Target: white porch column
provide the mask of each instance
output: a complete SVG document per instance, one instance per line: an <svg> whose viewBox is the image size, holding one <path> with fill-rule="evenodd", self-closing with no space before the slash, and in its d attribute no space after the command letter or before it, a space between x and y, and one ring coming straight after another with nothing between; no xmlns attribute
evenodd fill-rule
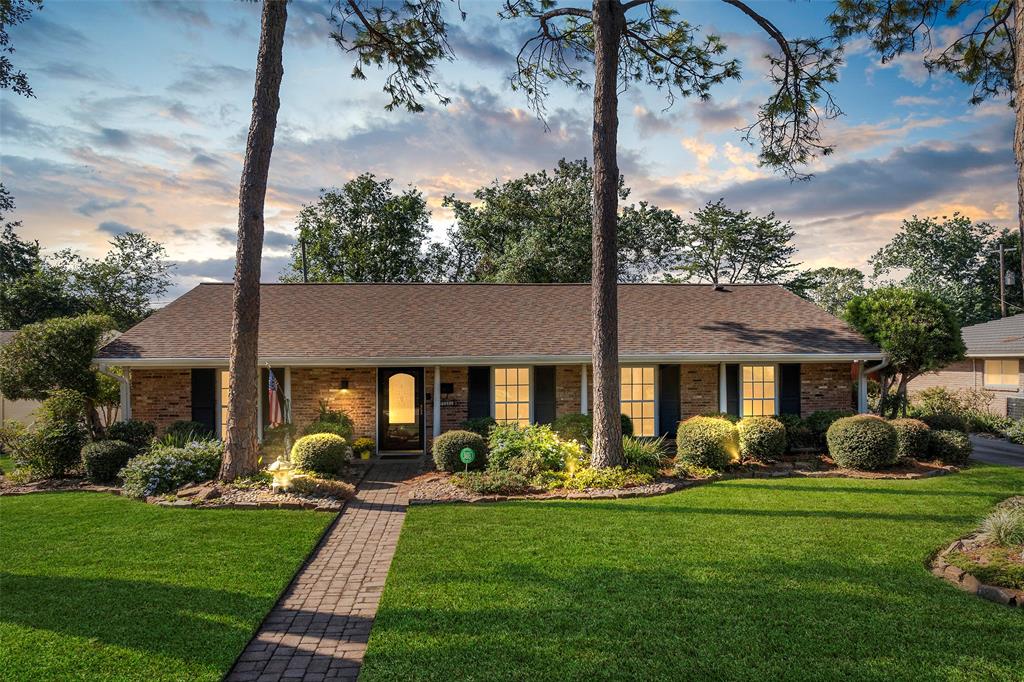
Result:
<svg viewBox="0 0 1024 682"><path fill-rule="evenodd" d="M441 387L440 366L434 366L433 397L433 404L432 402L433 413L432 428L433 438L437 438L440 433L441 427L441 406L440 393Z"/></svg>
<svg viewBox="0 0 1024 682"><path fill-rule="evenodd" d="M727 397L726 363L720 363L719 380L719 412L726 413L728 408Z"/></svg>
<svg viewBox="0 0 1024 682"><path fill-rule="evenodd" d="M588 366L584 363L581 367L581 386L580 390L581 402L581 413L585 415L588 414Z"/></svg>
<svg viewBox="0 0 1024 682"><path fill-rule="evenodd" d="M860 360L857 364L858 376L858 402L857 411L862 414L868 412L868 400L867 377L865 370L865 362Z"/></svg>
<svg viewBox="0 0 1024 682"><path fill-rule="evenodd" d="M284 417L286 423L292 423L292 411L291 407L292 403L291 386L291 376L290 367L286 367L284 371L283 383L285 404L285 412Z"/></svg>

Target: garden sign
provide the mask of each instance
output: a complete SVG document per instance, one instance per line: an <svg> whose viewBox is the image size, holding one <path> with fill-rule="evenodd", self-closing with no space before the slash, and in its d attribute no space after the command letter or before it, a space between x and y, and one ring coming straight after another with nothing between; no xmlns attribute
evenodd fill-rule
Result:
<svg viewBox="0 0 1024 682"><path fill-rule="evenodd" d="M475 451L469 447L464 447L460 452L460 459L466 466L466 472L468 472L468 465L475 460Z"/></svg>

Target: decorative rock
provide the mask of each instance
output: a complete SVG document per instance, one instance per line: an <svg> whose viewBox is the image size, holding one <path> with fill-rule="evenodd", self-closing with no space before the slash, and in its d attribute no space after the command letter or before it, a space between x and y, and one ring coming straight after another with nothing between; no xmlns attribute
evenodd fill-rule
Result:
<svg viewBox="0 0 1024 682"><path fill-rule="evenodd" d="M195 495L194 499L197 501L206 501L222 497L222 493L218 487L213 485L202 487Z"/></svg>
<svg viewBox="0 0 1024 682"><path fill-rule="evenodd" d="M278 507L282 509L303 509L303 502L279 502Z"/></svg>
<svg viewBox="0 0 1024 682"><path fill-rule="evenodd" d="M169 502L169 506L176 507L189 507L193 506L191 501L186 499L180 499Z"/></svg>
<svg viewBox="0 0 1024 682"><path fill-rule="evenodd" d="M976 594L981 586L982 585L979 580L969 573L964 573L961 578L961 580L958 584L959 587L965 591L972 594Z"/></svg>
<svg viewBox="0 0 1024 682"><path fill-rule="evenodd" d="M192 497L204 490L204 486L190 484L179 489L175 494L180 498Z"/></svg>
<svg viewBox="0 0 1024 682"><path fill-rule="evenodd" d="M977 595L991 601L1006 605L1009 605L1013 596L1008 590L1000 587L982 584L977 588Z"/></svg>
<svg viewBox="0 0 1024 682"><path fill-rule="evenodd" d="M959 583L965 572L961 569L952 565L947 565L944 571L945 577L951 581Z"/></svg>

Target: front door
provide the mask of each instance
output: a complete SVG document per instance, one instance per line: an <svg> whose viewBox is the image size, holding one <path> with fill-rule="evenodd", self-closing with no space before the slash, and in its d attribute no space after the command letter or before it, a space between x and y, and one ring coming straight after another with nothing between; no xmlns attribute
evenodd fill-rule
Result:
<svg viewBox="0 0 1024 682"><path fill-rule="evenodd" d="M379 449L383 451L422 451L424 446L423 399L423 386L424 376L422 368L380 368L378 372L378 435Z"/></svg>

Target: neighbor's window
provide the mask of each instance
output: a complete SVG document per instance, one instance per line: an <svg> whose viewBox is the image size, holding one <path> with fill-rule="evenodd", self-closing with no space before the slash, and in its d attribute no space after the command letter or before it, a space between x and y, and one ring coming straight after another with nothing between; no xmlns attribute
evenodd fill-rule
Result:
<svg viewBox="0 0 1024 682"><path fill-rule="evenodd" d="M495 420L500 423L516 423L523 427L530 424L530 372L528 367L511 367L507 368L494 368L494 398Z"/></svg>
<svg viewBox="0 0 1024 682"><path fill-rule="evenodd" d="M1018 359L1004 360L997 359L993 360L986 359L984 362L984 386L1015 387L1019 386L1019 363Z"/></svg>
<svg viewBox="0 0 1024 682"><path fill-rule="evenodd" d="M222 441L226 440L227 432L229 389L229 370L220 370L220 436Z"/></svg>
<svg viewBox="0 0 1024 682"><path fill-rule="evenodd" d="M770 365L745 365L741 367L742 391L742 416L759 416L776 414L776 406L775 367Z"/></svg>
<svg viewBox="0 0 1024 682"><path fill-rule="evenodd" d="M655 374L653 365L647 367L622 367L620 371L621 381L621 412L631 418L634 428L634 436L655 436Z"/></svg>

